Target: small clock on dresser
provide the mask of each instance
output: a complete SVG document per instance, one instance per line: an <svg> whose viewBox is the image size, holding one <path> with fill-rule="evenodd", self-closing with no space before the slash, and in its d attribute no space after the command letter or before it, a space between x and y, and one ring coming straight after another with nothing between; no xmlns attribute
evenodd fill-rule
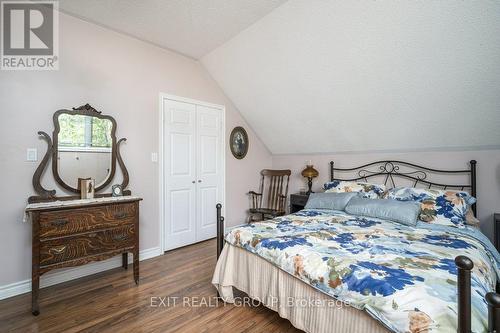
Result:
<svg viewBox="0 0 500 333"><path fill-rule="evenodd" d="M123 190L121 185L119 184L117 184L112 186L112 196L115 197L123 196Z"/></svg>

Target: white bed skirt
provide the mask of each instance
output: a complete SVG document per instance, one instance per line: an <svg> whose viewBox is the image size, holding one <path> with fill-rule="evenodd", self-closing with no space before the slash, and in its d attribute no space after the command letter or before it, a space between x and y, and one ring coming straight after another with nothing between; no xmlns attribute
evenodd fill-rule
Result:
<svg viewBox="0 0 500 333"><path fill-rule="evenodd" d="M216 266L212 282L225 302L231 303L242 304L244 300L240 300L233 295L233 287L248 294L251 298L261 301L265 306L279 313L281 317L288 319L295 327L309 333L353 332L388 333L387 328L364 312L344 304L325 294L316 290L302 281L283 271L265 260L250 252L226 243Z"/></svg>

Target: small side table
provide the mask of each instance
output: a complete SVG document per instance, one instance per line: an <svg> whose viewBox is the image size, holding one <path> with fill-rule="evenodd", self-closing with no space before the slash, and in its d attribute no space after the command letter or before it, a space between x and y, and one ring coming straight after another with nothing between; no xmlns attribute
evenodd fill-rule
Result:
<svg viewBox="0 0 500 333"><path fill-rule="evenodd" d="M308 200L309 195L307 194L303 194L297 193L295 194L291 194L290 197L290 213L294 213L303 209L306 204Z"/></svg>
<svg viewBox="0 0 500 333"><path fill-rule="evenodd" d="M500 213L495 213L494 216L494 244L496 248L496 249L500 251Z"/></svg>

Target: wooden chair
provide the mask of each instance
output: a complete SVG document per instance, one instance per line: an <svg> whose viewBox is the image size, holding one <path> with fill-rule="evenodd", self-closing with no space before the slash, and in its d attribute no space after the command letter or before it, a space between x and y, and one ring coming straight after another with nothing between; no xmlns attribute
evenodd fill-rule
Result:
<svg viewBox="0 0 500 333"><path fill-rule="evenodd" d="M261 177L259 193L252 191L248 192L250 199L250 205L248 222L253 222L263 220L267 218L273 218L278 216L285 215L289 180L291 174L291 170L275 170L265 169L260 172ZM263 200L268 203L263 207Z"/></svg>

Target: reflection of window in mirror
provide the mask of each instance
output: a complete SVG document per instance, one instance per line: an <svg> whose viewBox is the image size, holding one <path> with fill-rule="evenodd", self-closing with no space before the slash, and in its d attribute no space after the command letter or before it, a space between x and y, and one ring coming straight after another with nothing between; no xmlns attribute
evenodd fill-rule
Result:
<svg viewBox="0 0 500 333"><path fill-rule="evenodd" d="M98 150L103 151L110 151L112 143L111 136L112 122L107 119L103 119L82 115L61 114L58 119L59 120L60 130L58 138L58 149L62 151L66 150L90 151L94 151Z"/></svg>

